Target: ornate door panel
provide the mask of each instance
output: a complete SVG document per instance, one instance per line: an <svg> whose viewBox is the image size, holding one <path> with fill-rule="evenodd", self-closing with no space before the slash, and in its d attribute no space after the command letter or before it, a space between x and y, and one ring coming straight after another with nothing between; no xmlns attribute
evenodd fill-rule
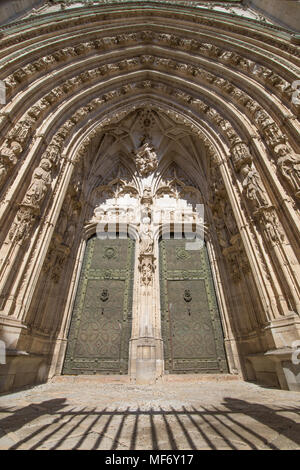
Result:
<svg viewBox="0 0 300 470"><path fill-rule="evenodd" d="M223 342L223 335L206 247L196 251L185 250L186 240L160 240L160 275L162 318L162 332L164 344L165 369L172 373L220 373L228 371Z"/></svg>
<svg viewBox="0 0 300 470"><path fill-rule="evenodd" d="M76 297L68 338L68 343L64 366L62 374L126 374L128 370L129 341L131 333L134 248L134 241L128 239L100 240L94 237L88 240Z"/></svg>

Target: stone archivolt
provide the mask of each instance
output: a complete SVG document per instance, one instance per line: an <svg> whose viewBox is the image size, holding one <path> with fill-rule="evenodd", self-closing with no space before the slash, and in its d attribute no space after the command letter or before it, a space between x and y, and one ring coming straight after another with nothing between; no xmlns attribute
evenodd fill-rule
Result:
<svg viewBox="0 0 300 470"><path fill-rule="evenodd" d="M67 60L74 62L74 58L88 55L91 51L106 50L110 50L119 47L120 43L124 46L131 46L134 44L139 44L143 40L145 36L151 37L150 44L158 44L164 46L175 47L180 50L195 52L199 55L205 57L213 58L247 75L251 75L255 80L271 87L273 93L285 99L290 104L292 95L294 91L290 83L272 70L229 50L227 50L210 43L203 43L199 41L184 39L180 37L169 34L160 34L149 31L144 31L137 34L123 34L120 42L120 36L106 37L92 41L81 43L71 47L67 47L56 51L51 55L44 56L36 61L20 68L4 79L11 99L13 90L25 81L28 85L28 79L37 75L41 75L42 71L56 70L57 63L64 62ZM168 64L176 70L183 72L189 71L194 76L198 74L197 67L186 64L179 64L171 59L165 59L164 63ZM144 63L153 63L154 59L150 56L144 56ZM124 60L118 68L128 69L128 61ZM88 78L89 73L83 73L83 77ZM105 65L103 65L101 71L105 73ZM224 88L226 85L226 80L224 80ZM226 86L231 86L228 82Z"/></svg>
<svg viewBox="0 0 300 470"><path fill-rule="evenodd" d="M136 58L124 60L120 62L103 66L84 73L53 89L51 93L42 98L28 111L26 116L9 132L8 139L3 143L4 149L13 142L24 144L45 114L48 108L57 103L70 92L74 93L77 87L82 84L86 86L87 82L92 82L105 75L135 68L145 64L175 70L186 75L196 76L202 81L215 86L229 95L238 106L242 105L247 115L252 118L276 160L279 151L283 152L282 146L287 140L287 136L282 133L277 125L263 108L246 93L235 87L231 83L204 70L183 64L177 63L173 60L167 59L162 59L152 56L140 56ZM289 144L285 144L286 157L283 163L281 158L278 168L289 187L293 189L296 196L299 191L299 178L296 170L294 175L291 166L291 160L298 162L299 158ZM193 105L202 111L207 111L206 104L184 93L177 91L173 92L177 98ZM13 158L10 165L2 163L2 173L4 176L18 159ZM220 126L225 134L228 126L228 135L231 131L231 127L225 119ZM110 92L103 95L104 102L111 98L114 92ZM121 88L123 94L131 90L131 86ZM289 159L291 168L287 169ZM214 117L211 110L210 115Z"/></svg>
<svg viewBox="0 0 300 470"><path fill-rule="evenodd" d="M147 207L168 202L170 214L179 202L190 207L202 201L207 209L206 237L213 263L214 275L218 282L226 341L234 359L230 367L249 377L252 369L238 364L252 354L263 355L267 349L281 349L283 344L277 331L288 341L298 338L299 292L297 268L299 254L297 240L299 229L297 209L300 191L300 163L297 137L299 105L292 103L292 81L297 78L299 49L280 38L275 27L258 32L253 23L242 20L240 25L228 25L222 17L207 19L204 14L186 16L181 31L180 13L173 11L170 3L160 20L152 16L153 30L145 30L144 19L133 34L117 23L122 12L99 14L80 13L80 19L64 16L61 22L40 25L32 18L33 31L17 32L18 25L7 27L1 40L1 58L7 56L1 75L7 86L9 103L1 109L0 122L3 138L0 150L1 220L3 224L0 252L0 320L6 329L7 318L19 325L11 349L29 348L30 352L43 355L35 344L35 334L43 336L44 350L58 347L58 337L65 342L80 256L86 234L92 233L100 219L106 221L112 212L105 212L111 198ZM138 235L140 292L145 302L152 303L151 290L158 282L157 257L153 221L146 220L143 227L133 227ZM96 27L95 21L109 29L119 28L118 34L83 31L81 43L78 38L79 28ZM125 16L137 23L149 14L141 8L130 12L124 7ZM53 308L49 299L43 300L45 308L40 309L37 298L44 298L44 286L56 300ZM225 39L213 36L217 24ZM31 326L27 333L21 333L21 323ZM49 36L34 39L34 33L39 31ZM161 32L161 21L167 20L166 32ZM60 30L64 37L55 38L55 32ZM160 319L153 316L156 329ZM67 29L71 25L75 28L72 35ZM194 33L195 24L202 30ZM239 44L231 33L238 34ZM240 360L236 352L242 350ZM12 283L12 272L17 274Z"/></svg>

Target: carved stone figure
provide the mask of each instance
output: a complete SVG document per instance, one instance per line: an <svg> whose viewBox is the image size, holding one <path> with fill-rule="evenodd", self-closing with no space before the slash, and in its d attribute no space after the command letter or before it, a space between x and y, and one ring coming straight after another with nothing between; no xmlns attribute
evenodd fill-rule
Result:
<svg viewBox="0 0 300 470"><path fill-rule="evenodd" d="M60 153L60 148L58 145L54 144L50 144L46 152L46 158L49 159L52 164L57 164L59 155Z"/></svg>
<svg viewBox="0 0 300 470"><path fill-rule="evenodd" d="M141 225L140 236L140 253L143 254L149 254L153 252L153 236L152 231L150 225L150 218L148 217L144 217Z"/></svg>
<svg viewBox="0 0 300 470"><path fill-rule="evenodd" d="M142 176L146 176L155 171L158 165L157 155L154 148L152 144L147 140L137 151L135 154L135 160L136 166L139 172Z"/></svg>
<svg viewBox="0 0 300 470"><path fill-rule="evenodd" d="M271 207L263 210L260 216L259 221L262 227L266 240L272 243L279 243L284 240L284 234L283 232L275 210Z"/></svg>
<svg viewBox="0 0 300 470"><path fill-rule="evenodd" d="M280 171L287 181L295 193L296 198L300 198L300 155L296 154L289 150L287 146L283 145L285 146L280 146L277 150L277 154L279 157L277 161L278 167Z"/></svg>
<svg viewBox="0 0 300 470"><path fill-rule="evenodd" d="M216 211L214 214L214 218L216 229L217 234L218 236L218 240L221 247L224 248L228 246L229 244L228 233L227 235L226 227L224 221L221 217L218 217Z"/></svg>
<svg viewBox="0 0 300 470"><path fill-rule="evenodd" d="M273 148L278 145L284 143L286 139L286 137L281 131L277 125L276 123L272 123L264 129L264 133L266 140L267 144Z"/></svg>
<svg viewBox="0 0 300 470"><path fill-rule="evenodd" d="M147 187L144 188L143 193L141 200L141 203L146 205L148 204L152 204L153 200L152 197L152 192L151 188L147 186Z"/></svg>
<svg viewBox="0 0 300 470"><path fill-rule="evenodd" d="M29 134L32 127L34 123L34 120L30 118L26 118L28 119L25 119L21 122L17 123L15 127L11 130L8 136L9 140L15 140L21 143L24 142Z"/></svg>
<svg viewBox="0 0 300 470"><path fill-rule="evenodd" d="M2 184L10 168L17 163L17 156L22 152L22 148L20 144L17 142L12 142L9 147L6 142L2 148L1 147L0 154L0 185Z"/></svg>
<svg viewBox="0 0 300 470"><path fill-rule="evenodd" d="M25 206L21 206L11 227L9 234L9 239L11 240L20 241L25 239L28 237L30 229L35 218L34 214L32 211L32 209Z"/></svg>
<svg viewBox="0 0 300 470"><path fill-rule="evenodd" d="M266 198L266 192L264 188L260 177L257 171L253 165L246 165L241 170L241 174L243 178L243 186L247 199L253 203L255 209L258 209L262 207L268 206L268 202Z"/></svg>
<svg viewBox="0 0 300 470"><path fill-rule="evenodd" d="M248 146L245 143L239 142L232 147L231 151L233 164L236 170L236 171L240 171L241 167L246 164L251 162L252 161L252 157L249 150Z"/></svg>
<svg viewBox="0 0 300 470"><path fill-rule="evenodd" d="M237 227L233 212L231 208L229 203L227 202L225 206L224 215L226 226L229 232L231 237L237 234L238 232L238 227Z"/></svg>
<svg viewBox="0 0 300 470"><path fill-rule="evenodd" d="M39 206L39 202L43 199L49 186L51 183L51 174L50 176L51 165L50 161L46 159L42 159L40 166L34 171L31 182L23 201L24 204L37 208Z"/></svg>

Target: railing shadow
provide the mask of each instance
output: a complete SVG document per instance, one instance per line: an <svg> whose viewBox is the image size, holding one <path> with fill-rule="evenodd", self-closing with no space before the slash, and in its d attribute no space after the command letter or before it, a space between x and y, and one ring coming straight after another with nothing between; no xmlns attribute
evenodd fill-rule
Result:
<svg viewBox="0 0 300 470"><path fill-rule="evenodd" d="M206 449L210 450L225 449L234 450L246 448L255 450L263 448L275 450L279 448L272 442L275 434L288 439L291 447L300 448L300 424L283 414L289 413L291 417L300 412L298 408L286 407L273 407L231 398L225 398L222 406L198 407L161 408L144 410L140 408L132 409L89 409L85 407L79 409L68 406L65 397L30 405L16 410L12 408L1 408L0 412L10 414L0 421L0 428L7 433L12 433L21 438L10 449L34 449L46 448L51 450L60 449L89 449L132 450L144 448L149 450Z"/></svg>

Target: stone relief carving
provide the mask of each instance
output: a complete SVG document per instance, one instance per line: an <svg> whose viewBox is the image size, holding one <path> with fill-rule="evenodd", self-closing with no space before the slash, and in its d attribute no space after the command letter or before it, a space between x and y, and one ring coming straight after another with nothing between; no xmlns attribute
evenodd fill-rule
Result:
<svg viewBox="0 0 300 470"><path fill-rule="evenodd" d="M231 150L232 160L235 170L238 172L244 165L251 164L252 160L252 157L250 153L249 149L247 145L241 142L238 142L233 146Z"/></svg>
<svg viewBox="0 0 300 470"><path fill-rule="evenodd" d="M260 212L258 216L259 221L264 233L265 239L271 244L277 244L283 242L285 237L276 213L275 209L271 206Z"/></svg>
<svg viewBox="0 0 300 470"><path fill-rule="evenodd" d="M81 187L77 182L79 174L74 176L72 179L71 186L63 204L50 245L44 264L43 269L45 273L51 272L50 277L56 283L58 282L61 276L64 265L70 253L76 234L76 229L80 216L82 205L80 201Z"/></svg>
<svg viewBox="0 0 300 470"><path fill-rule="evenodd" d="M31 182L21 203L20 208L13 223L9 233L9 240L16 240L20 241L21 239L25 240L29 235L30 229L36 218L40 213L41 205L47 193L52 181L52 171L53 165L49 158L42 158L39 166L34 171L31 180ZM54 137L55 147L57 142ZM55 160L51 152L53 162ZM54 152L57 158L57 151ZM45 153L48 157L49 154Z"/></svg>
<svg viewBox="0 0 300 470"><path fill-rule="evenodd" d="M300 200L300 154L296 154L286 145L281 145L274 149L278 157L277 164L280 171L283 176L292 190L296 198Z"/></svg>
<svg viewBox="0 0 300 470"><path fill-rule="evenodd" d="M118 36L98 39L84 43L80 43L73 47L67 47L56 51L33 62L16 71L5 79L8 89L12 89L24 80L28 80L28 77L37 75L42 70L57 66L58 62L75 59L74 57L88 54L93 50L111 48L116 47L120 44L130 44L137 42L148 40L185 50L195 50L202 55L216 58L233 67L249 75L250 74L257 80L267 84L273 86L275 92L286 96L290 102L290 96L292 92L291 84L285 80L279 75L261 65L238 54L220 48L212 44L206 44L193 40L189 40L168 34L160 34L144 31L139 33L116 35ZM195 76L197 73L195 67L192 68L185 64L178 65L178 70L185 71L190 70ZM173 64L171 60L166 59L165 63Z"/></svg>
<svg viewBox="0 0 300 470"><path fill-rule="evenodd" d="M252 162L251 166L250 164L246 165L241 168L240 173L243 179L242 183L246 197L249 201L254 210L261 209L259 208L268 206L267 195L260 177Z"/></svg>
<svg viewBox="0 0 300 470"><path fill-rule="evenodd" d="M148 287L151 283L153 278L153 274L155 269L154 263L154 259L153 255L147 256L144 255L139 258L139 269L141 273L141 284L144 286Z"/></svg>
<svg viewBox="0 0 300 470"><path fill-rule="evenodd" d="M154 244L152 226L151 227L150 209L147 205L143 210L142 219L139 228L139 269L141 273L141 284L144 286L149 286L152 280L153 274L155 270L155 258L153 252ZM149 195L148 190L146 195Z"/></svg>
<svg viewBox="0 0 300 470"><path fill-rule="evenodd" d="M141 176L147 176L155 171L158 165L157 155L154 148L149 139L145 139L144 144L143 142L141 146L135 153L135 162L137 169Z"/></svg>
<svg viewBox="0 0 300 470"><path fill-rule="evenodd" d="M17 142L13 141L10 145L6 142L5 143L0 150L0 185L2 185L7 175L13 166L17 163L18 158L17 160L18 155L22 152L22 148L20 144Z"/></svg>
<svg viewBox="0 0 300 470"><path fill-rule="evenodd" d="M140 228L140 234L139 232L140 240L140 253L141 255L145 254L149 254L153 253L153 234L151 228L150 222L150 218L146 216L146 217L143 218Z"/></svg>
<svg viewBox="0 0 300 470"><path fill-rule="evenodd" d="M27 238L29 234L31 227L35 220L35 216L31 208L21 205L13 222L10 229L9 235L9 239L14 241L19 242Z"/></svg>
<svg viewBox="0 0 300 470"><path fill-rule="evenodd" d="M43 199L51 183L51 173L50 175L51 167L51 162L47 159L43 158L41 162L39 167L34 171L30 185L23 200L22 204L31 207L35 209L39 209L40 203Z"/></svg>
<svg viewBox="0 0 300 470"><path fill-rule="evenodd" d="M232 159L235 169L242 179L242 187L252 213L253 218L259 223L266 241L274 243L281 243L284 239L284 234L274 208L270 203L268 198L267 193L260 176L253 163L249 149L245 149L245 144L236 144L231 150Z"/></svg>
<svg viewBox="0 0 300 470"><path fill-rule="evenodd" d="M249 263L244 248L238 228L234 218L234 215L229 203L227 194L220 172L217 167L211 167L211 206L214 223L219 244L223 255L230 268L229 272L231 277L234 282L238 282L242 280L242 274L246 274L250 269Z"/></svg>
<svg viewBox="0 0 300 470"><path fill-rule="evenodd" d="M197 74L202 79L214 84L228 93L237 102L242 104L247 112L250 112L265 138L268 145L273 149L275 145L286 140L286 138L275 123L271 120L269 115L245 93L234 87L228 86L228 82L204 70L198 69ZM231 143L238 139L236 134L229 122L224 120L216 111L208 107L205 111L208 117L211 119L220 127ZM25 139L29 132L32 131L36 124L36 120L26 119L21 124L22 131L19 130L19 123L12 132L11 137L19 135L21 141ZM71 89L83 83L97 78L100 72L100 68L85 72L79 76L72 79ZM106 65L106 73L111 73L112 69L110 65L114 66L113 73L116 67L119 71L123 68L125 63L131 66L136 66L144 61L144 56L133 59L120 61L118 64L110 64ZM47 102L48 106L60 99L65 92L64 85L57 87L49 94L39 102ZM178 99L201 107L203 112L207 105L202 106L200 102L187 94L179 90L172 90L171 93ZM151 63L161 66L174 68L175 62L170 60L157 58L149 56ZM191 71L191 67L189 67L185 64L177 64L176 68L188 74L195 74L195 70ZM117 92L113 91L103 95L104 101L119 96ZM33 114L35 117L42 117L36 110L40 107L35 105L28 113L28 117ZM123 87L118 93L127 93L132 90L132 86ZM282 172L282 167L278 166L279 171L285 179L287 177ZM44 103L42 108L45 109ZM72 122L69 123L72 127Z"/></svg>

